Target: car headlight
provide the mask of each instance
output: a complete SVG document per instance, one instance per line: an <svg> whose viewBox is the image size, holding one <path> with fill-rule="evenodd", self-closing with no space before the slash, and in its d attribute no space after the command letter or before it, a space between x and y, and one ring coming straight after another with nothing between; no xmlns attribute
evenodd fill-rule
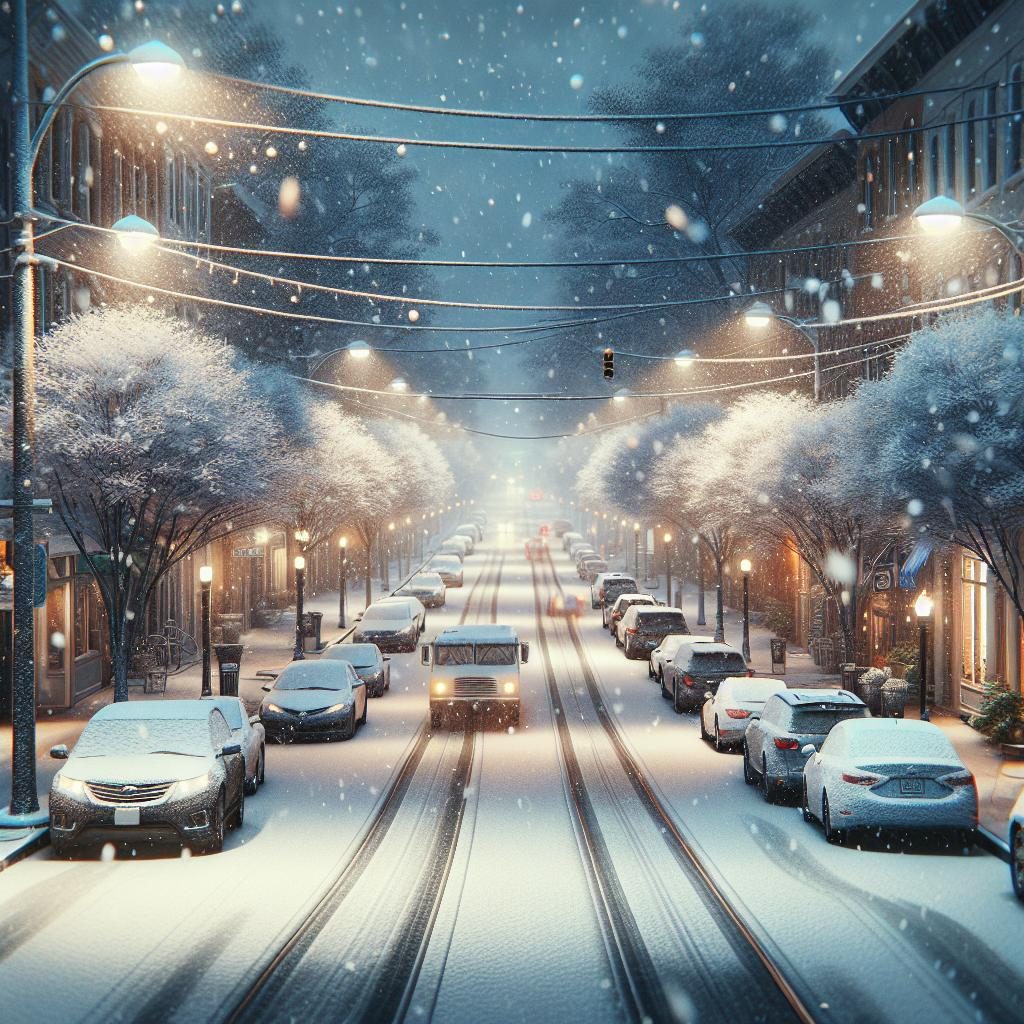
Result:
<svg viewBox="0 0 1024 1024"><path fill-rule="evenodd" d="M82 780L66 777L62 773L58 773L54 779L54 784L59 791L69 796L78 797L82 796L85 790L85 786Z"/></svg>
<svg viewBox="0 0 1024 1024"><path fill-rule="evenodd" d="M268 703L263 707L266 711L279 714L284 713L284 709L273 703Z"/></svg>
<svg viewBox="0 0 1024 1024"><path fill-rule="evenodd" d="M347 703L338 703L327 708L323 713L328 714L346 712L351 708L351 704Z"/></svg>
<svg viewBox="0 0 1024 1024"><path fill-rule="evenodd" d="M444 695L447 691L447 684L443 681L435 681L432 686L433 692L437 695Z"/></svg>
<svg viewBox="0 0 1024 1024"><path fill-rule="evenodd" d="M515 693L517 688L515 683L510 681L503 684L503 690L506 695L511 695Z"/></svg>
<svg viewBox="0 0 1024 1024"><path fill-rule="evenodd" d="M177 782L175 788L175 795L181 797L189 796L201 792L210 786L210 775L208 772L198 776Z"/></svg>

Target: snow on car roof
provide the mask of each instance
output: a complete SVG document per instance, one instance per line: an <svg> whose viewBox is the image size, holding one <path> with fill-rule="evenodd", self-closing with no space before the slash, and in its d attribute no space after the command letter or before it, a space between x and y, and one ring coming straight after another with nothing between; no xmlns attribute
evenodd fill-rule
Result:
<svg viewBox="0 0 1024 1024"><path fill-rule="evenodd" d="M473 643L518 643L518 634L514 627L494 624L467 624L444 629L435 639L435 643L448 644Z"/></svg>
<svg viewBox="0 0 1024 1024"><path fill-rule="evenodd" d="M637 616L641 617L647 614L669 614L673 613L681 615L684 614L680 608L657 605L653 606L636 606Z"/></svg>
<svg viewBox="0 0 1024 1024"><path fill-rule="evenodd" d="M854 756L885 757L913 756L960 760L949 739L941 729L933 723L910 719L865 718L846 721L835 727L843 729L838 738L844 741Z"/></svg>
<svg viewBox="0 0 1024 1024"><path fill-rule="evenodd" d="M778 696L792 706L797 706L803 704L819 704L826 703L862 706L863 702L860 698L851 692L839 689L788 690L784 693L780 692Z"/></svg>
<svg viewBox="0 0 1024 1024"><path fill-rule="evenodd" d="M214 703L198 698L194 699L121 701L107 705L96 712L92 719L101 721L110 720L164 720L205 719L214 711L220 711Z"/></svg>

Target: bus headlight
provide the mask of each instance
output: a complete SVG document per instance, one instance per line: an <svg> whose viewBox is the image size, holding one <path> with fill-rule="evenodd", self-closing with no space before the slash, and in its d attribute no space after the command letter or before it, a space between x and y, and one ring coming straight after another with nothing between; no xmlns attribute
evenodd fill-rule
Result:
<svg viewBox="0 0 1024 1024"><path fill-rule="evenodd" d="M505 695L514 695L518 686L513 682L510 681L503 684L503 691Z"/></svg>
<svg viewBox="0 0 1024 1024"><path fill-rule="evenodd" d="M441 696L447 693L447 684L442 681L436 681L432 684L432 688L435 695Z"/></svg>

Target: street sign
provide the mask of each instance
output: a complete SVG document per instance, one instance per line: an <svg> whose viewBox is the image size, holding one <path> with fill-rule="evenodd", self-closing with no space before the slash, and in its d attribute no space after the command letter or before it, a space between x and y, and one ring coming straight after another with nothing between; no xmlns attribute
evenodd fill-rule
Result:
<svg viewBox="0 0 1024 1024"><path fill-rule="evenodd" d="M786 666L787 642L785 638L770 638L771 662L771 672L773 675L778 674L785 674Z"/></svg>
<svg viewBox="0 0 1024 1024"><path fill-rule="evenodd" d="M47 592L47 550L44 544L36 544L34 548L34 574L33 578L34 588L33 603L35 608L45 607Z"/></svg>
<svg viewBox="0 0 1024 1024"><path fill-rule="evenodd" d="M233 557L238 558L263 558L265 550L263 546L234 548L232 552Z"/></svg>

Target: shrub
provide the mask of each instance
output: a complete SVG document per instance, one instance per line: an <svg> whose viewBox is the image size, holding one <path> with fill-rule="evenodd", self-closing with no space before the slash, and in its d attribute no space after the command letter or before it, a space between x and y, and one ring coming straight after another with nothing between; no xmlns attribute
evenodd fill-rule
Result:
<svg viewBox="0 0 1024 1024"><path fill-rule="evenodd" d="M919 652L917 641L906 641L893 647L885 656L885 663L899 663L907 666L905 677L909 685L917 687L920 677Z"/></svg>
<svg viewBox="0 0 1024 1024"><path fill-rule="evenodd" d="M980 714L971 717L969 724L997 742L1021 742L1024 738L1024 698L1021 694L1010 691L1004 683L997 681L987 681L984 685L984 696Z"/></svg>
<svg viewBox="0 0 1024 1024"><path fill-rule="evenodd" d="M762 618L763 626L772 632L775 636L789 640L793 639L793 630L794 626L792 613L787 604L770 599L765 605Z"/></svg>

